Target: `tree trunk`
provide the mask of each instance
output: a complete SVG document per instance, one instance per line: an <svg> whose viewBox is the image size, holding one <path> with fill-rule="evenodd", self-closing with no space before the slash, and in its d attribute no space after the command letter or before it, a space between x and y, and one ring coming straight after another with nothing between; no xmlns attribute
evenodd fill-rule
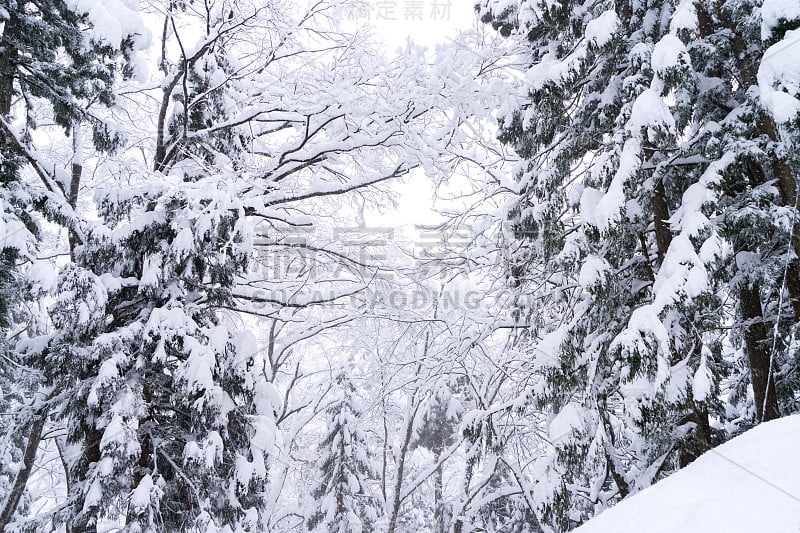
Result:
<svg viewBox="0 0 800 533"><path fill-rule="evenodd" d="M413 435L413 431L414 421L419 408L419 404L410 412L410 417L407 423L403 442L398 460L392 507L387 533L395 533L400 507L402 503L401 494L405 465L405 461Z"/></svg>
<svg viewBox="0 0 800 533"><path fill-rule="evenodd" d="M706 451L711 448L711 436L710 425L707 408L699 405L692 401L688 407L689 412L688 419L695 424L695 428L679 453L679 461L680 467L686 466ZM672 240L671 230L667 221L670 217L664 182L665 176L663 176L655 182L652 203L659 266L663 261ZM699 361L703 343L700 335L695 333L694 343L695 347L694 353L695 359ZM683 359L684 354L674 354L675 360Z"/></svg>
<svg viewBox="0 0 800 533"><path fill-rule="evenodd" d="M664 182L664 175L656 181L653 192L652 205L657 248L657 252L659 264L662 263L671 242L671 230L667 221L670 217L668 207Z"/></svg>
<svg viewBox="0 0 800 533"><path fill-rule="evenodd" d="M741 319L745 324L744 330L745 342L750 367L751 383L753 388L758 422L774 419L780 417L771 366L771 352L769 344L769 332L764 320L763 310L760 298L760 285L757 281L749 285L745 279L739 290L740 296L740 313ZM765 183L767 179L764 168L752 161L746 167L748 181L751 187L756 187ZM792 272L790 264L790 270L787 274L787 284L790 288L794 282L790 280Z"/></svg>
<svg viewBox="0 0 800 533"><path fill-rule="evenodd" d="M9 20L6 21L2 36L0 40L0 115L5 116L10 114L13 95L13 86L16 73L16 60L18 53L17 49L13 46L12 42L18 32L18 22L12 10Z"/></svg>
<svg viewBox="0 0 800 533"><path fill-rule="evenodd" d="M73 124L72 130L73 144L73 161L71 167L71 176L70 187L67 200L70 206L75 210L77 205L83 169L82 149L83 150L81 130L81 124ZM75 248L81 241L74 231L70 231L68 236L71 262L75 263Z"/></svg>
<svg viewBox="0 0 800 533"><path fill-rule="evenodd" d="M707 451L712 448L711 430L707 408L703 406L699 406L692 400L689 414L687 418L691 422L695 424L695 428L689 437L688 441L680 451L679 456L679 464L680 468L687 466Z"/></svg>
<svg viewBox="0 0 800 533"><path fill-rule="evenodd" d="M83 427L84 439L84 448L83 455L78 466L79 472L70 473L76 478L72 480L72 485L76 491L81 491L76 495L69 495L75 502L73 509L74 513L68 526L73 533L97 533L96 512L91 509L83 513L85 498L85 488L82 482L85 481L85 474L91 464L99 461L101 457L100 443L103 435L103 431L95 428L93 424L87 422Z"/></svg>
<svg viewBox="0 0 800 533"><path fill-rule="evenodd" d="M67 459L67 448L66 437L56 437L55 441L60 460L65 476L66 494L72 494L72 487L69 475L69 463ZM73 533L69 523L65 524L65 533Z"/></svg>
<svg viewBox="0 0 800 533"><path fill-rule="evenodd" d="M5 531L5 529L13 517L24 493L26 485L33 468L39 444L41 440L47 417L47 408L45 408L35 414L28 437L28 441L23 456L23 468L18 472L10 492L7 496L0 514L0 532Z"/></svg>
<svg viewBox="0 0 800 533"><path fill-rule="evenodd" d="M434 511L435 533L447 533L447 528L443 497L443 470L442 466L439 462L441 457L442 450L437 448L434 452L434 462L437 466L434 476Z"/></svg>
<svg viewBox="0 0 800 533"><path fill-rule="evenodd" d="M759 422L771 420L779 417L779 413L774 381L772 375L770 351L767 345L768 336L760 299L760 285L755 282L749 285L744 282L740 289L740 309L741 317L745 324L745 342L749 360L756 411Z"/></svg>

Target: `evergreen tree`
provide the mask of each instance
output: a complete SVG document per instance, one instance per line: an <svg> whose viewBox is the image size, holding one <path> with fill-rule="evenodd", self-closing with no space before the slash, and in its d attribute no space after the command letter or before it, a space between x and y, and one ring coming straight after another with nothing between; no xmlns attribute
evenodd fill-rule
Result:
<svg viewBox="0 0 800 533"><path fill-rule="evenodd" d="M35 302L47 296L47 265L36 261L36 254L42 250L39 224L44 219L69 229L71 247L79 241L79 222L75 210L82 168L78 161L73 162L70 174L58 172L55 164L37 151L32 134L42 117L73 138L83 122L91 125L94 146L101 151L111 150L121 142L104 121L89 111L89 106L104 107L113 103L113 80L123 71L128 72L127 63L118 61L121 55L130 60L137 36L123 32L116 43L97 35L88 16L64 0L41 0L33 2L0 1L0 207L0 396L4 412L15 412L15 417L3 417L2 428L7 437L0 446L4 458L0 481L4 488L0 511L0 530L21 512L19 507L47 419L49 404L43 400L53 388L33 369L24 365L15 344L41 333L47 317L37 316ZM4 470L11 460L19 461L13 476ZM25 176L30 170L37 183ZM31 393L41 387L35 398Z"/></svg>
<svg viewBox="0 0 800 533"><path fill-rule="evenodd" d="M224 60L222 35L234 24L219 13L208 18L204 43L192 58L173 65L161 58L166 77L164 112L170 107L173 127L156 141L154 173L140 169L144 177L123 191L112 187L95 196L100 222L86 234L84 242L75 251L75 262L60 272L58 298L50 313L58 332L41 350L33 349L29 355L63 394L57 415L67 426L69 440L79 452L69 466L69 501L58 517L73 531L94 531L101 520L123 520L131 531L253 530L262 528L266 477L266 457L274 441L274 395L257 374L259 355L247 333L241 333L217 310L233 307L233 286L249 265L251 230L241 197L241 180L235 162L238 147L226 142L226 132L202 131L225 119L223 101L230 104L230 73L216 74L212 62ZM185 12L186 4L169 2L167 22ZM181 121L188 109L190 119Z"/></svg>
<svg viewBox="0 0 800 533"><path fill-rule="evenodd" d="M452 512L445 503L444 496L444 465L440 464L442 453L455 442L458 429L458 409L451 404L452 393L445 387L441 387L441 390L435 391L426 406L426 411L422 414L423 422L413 443L413 447L421 447L429 451L433 456L433 463L437 465L434 474L434 499L433 503L435 524L433 530L437 532L443 532L448 530L450 516Z"/></svg>
<svg viewBox="0 0 800 533"><path fill-rule="evenodd" d="M550 323L533 323L532 339L543 338L536 347L532 369L542 380L531 394L533 402L557 415L551 424L555 471L565 469L557 491L543 504L544 515L558 528L591 515L611 494L621 498L647 483L661 470L670 451L678 447L709 447L707 415L692 406L691 377L701 363L703 324L695 324L694 316L703 310L704 285L688 286L690 272L702 282L704 273L690 271L699 262L691 245L670 256L671 232L666 222L688 183L677 178L667 191L663 172L686 122L679 113L687 89L656 70L651 61L654 45L668 35L669 3L592 3L585 12L569 1L537 11L535 2L520 2L518 9L497 13L488 3L482 15L504 33L520 33L532 52L529 102L504 120L501 139L512 144L527 163L519 172L521 199L511 214L514 231L526 244L511 266L512 283L525 283L531 258L563 289L557 304L568 318L557 327ZM574 498L567 485L586 486L589 501ZM676 95L675 109L669 109L662 99L673 90ZM679 429L693 418L697 422L693 435Z"/></svg>
<svg viewBox="0 0 800 533"><path fill-rule="evenodd" d="M243 221L243 209L230 185L233 175L223 173L186 182L164 176L157 191L152 182L121 197L116 190L101 198L99 204L105 227L91 233L77 255L76 264L64 268L59 277L60 293L51 313L58 332L39 354L49 380L68 393L57 415L67 423L69 437L82 451L70 470L72 495L62 515L73 531L94 530L100 518L115 519L124 514L129 528L136 531L243 530L258 529L266 473L265 458L274 439L274 404L267 385L257 382L255 343L233 329L212 309L230 302L230 291L234 278L248 263L247 226Z"/></svg>
<svg viewBox="0 0 800 533"><path fill-rule="evenodd" d="M477 5L481 18L507 36L521 40L528 54L528 98L520 107L501 111L501 140L513 146L524 162L517 172L519 198L510 211L509 220L520 245L509 262L509 282L524 297L543 283L555 310L520 309L531 347L530 370L537 383L528 390L531 403L552 413L549 431L553 454L541 467L554 490L542 490L541 512L555 528L567 528L587 518L616 498L624 497L699 455L725 434L713 434L708 414L725 420L718 389L736 378L737 367L723 360L723 347L744 339L756 420L778 416L775 384L791 399L795 393L783 375L792 375L794 357L781 351L790 332L786 320L776 336L778 352L771 352L770 342L782 299L795 302L795 174L796 72L774 53L794 42L794 21L768 17L771 2L698 2L653 0L646 2L487 2ZM738 315L733 338L726 327L734 310ZM782 372L773 376L770 364L780 363ZM762 18L750 16L761 5Z"/></svg>
<svg viewBox="0 0 800 533"><path fill-rule="evenodd" d="M704 2L695 6L696 19L684 30L693 63L701 79L716 80L699 96L695 111L709 127L698 131L694 151L710 161L698 187L710 191L710 212L718 215L713 226L730 250L720 267L718 278L736 304L735 341L744 357L733 364L749 370L749 379L734 374L732 398L743 406L745 416L757 423L797 410L797 348L790 345L800 312L800 273L797 261L800 244L797 217L797 175L800 168L795 149L798 141L798 92L795 84L798 77L788 48L798 41L795 29L800 25L800 12L784 9L781 2L770 1ZM749 384L753 390L751 399L742 386Z"/></svg>
<svg viewBox="0 0 800 533"><path fill-rule="evenodd" d="M361 414L354 385L346 374L340 372L333 381L338 396L327 410L328 426L326 435L320 446L320 458L319 462L320 482L311 494L314 499L314 510L307 522L308 530L336 533L356 533L371 531L380 512L380 505L372 494L371 485L375 477L375 473L365 435L359 426Z"/></svg>

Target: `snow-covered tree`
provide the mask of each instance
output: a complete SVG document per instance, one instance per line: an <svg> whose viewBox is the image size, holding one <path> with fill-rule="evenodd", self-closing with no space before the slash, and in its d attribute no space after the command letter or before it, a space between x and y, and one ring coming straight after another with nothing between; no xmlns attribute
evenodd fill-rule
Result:
<svg viewBox="0 0 800 533"><path fill-rule="evenodd" d="M161 179L160 191L150 182L144 190L130 191L124 199L113 193L99 202L105 226L89 234L75 262L60 273L60 291L51 313L57 332L38 355L47 363L47 378L70 396L63 398L57 414L67 423L69 438L81 451L71 465L71 505L64 510L65 519L75 531L94 527L101 518L115 520L125 514L128 526L142 531L212 529L248 530L259 527L263 485L266 479L265 457L274 441L274 411L278 408L267 384L257 380L258 354L254 341L212 310L230 301L231 282L247 263L247 229L241 204L228 187L236 179L230 174L196 177L191 181Z"/></svg>
<svg viewBox="0 0 800 533"><path fill-rule="evenodd" d="M268 384L256 379L259 355L254 342L214 309L231 306L234 281L244 273L250 257L252 229L240 198L242 181L233 162L235 151L218 160L220 146L183 143L191 130L206 128L209 121L224 120L220 110L208 104L231 92L227 85L209 87L208 76L215 74L211 59L221 56L229 21L209 12L203 44L190 62L184 49L182 63L171 68L166 57L161 60L167 76L182 81L182 91L164 102L163 111L176 100L189 110L188 99L194 94L196 113L166 141L182 149L161 153L157 139L155 173L123 156L124 171L138 168L141 176L124 191L115 185L97 194L94 202L101 220L87 231L73 253L74 263L61 269L58 294L50 313L57 333L30 347L28 360L44 370L46 378L57 390L58 419L64 421L72 447L69 464L69 500L56 517L74 531L94 530L101 520L122 521L133 530L251 530L261 527L267 456L274 440L274 416L278 404ZM167 21L174 23L186 6L168 3ZM112 163L102 169L113 174L121 169Z"/></svg>
<svg viewBox="0 0 800 533"><path fill-rule="evenodd" d="M800 309L800 272L798 268L797 181L798 161L796 157L798 93L795 85L798 75L788 50L798 39L794 29L800 22L800 9L784 3L767 0L763 2L728 2L718 7L710 3L696 6L696 21L685 29L684 37L693 36L687 47L700 80L715 79L714 84L700 94L695 108L707 127L699 131L693 151L710 161L696 189L710 191L713 218L711 225L729 247L720 277L736 303L737 366L749 367L749 380L733 377L739 383L731 388L746 417L758 422L795 411L798 383L794 378L797 361L796 346L790 346ZM742 385L749 382L752 388L751 399Z"/></svg>
<svg viewBox="0 0 800 533"><path fill-rule="evenodd" d="M8 416L3 416L3 471L0 476L4 496L0 501L0 529L5 528L19 513L25 487L34 467L37 451L48 417L51 384L43 380L39 369L26 365L14 344L42 333L48 324L41 303L51 288L51 265L36 255L52 250L41 224L46 221L67 229L70 248L82 241L82 229L75 211L82 174L82 123L92 133L92 145L99 153L113 150L122 141L95 112L112 104L114 79L130 72L129 66L140 37L135 17L117 25L116 32L106 33L95 30L94 21L108 9L105 3L98 3L91 16L74 3L58 0L43 0L34 2L0 1L0 194L0 386L0 403ZM76 155L66 173L61 170L61 162L53 149L43 150L46 143L71 136ZM13 480L6 477L5 467L12 468Z"/></svg>
<svg viewBox="0 0 800 533"><path fill-rule="evenodd" d="M751 405L758 421L778 415L774 386L792 387L780 377L792 367L781 350L789 335L788 323L775 324L783 300L793 300L797 279L793 247L795 193L792 126L796 113L796 72L779 51L794 40L792 21L797 15L768 2L695 2L683 1L555 3L531 1L499 2L488 0L477 6L483 20L519 43L528 64L526 101L500 109L501 138L524 159L517 172L519 198L508 212L517 241L508 265L509 283L518 291L520 301L536 302L537 307L521 304L519 321L530 346L530 402L552 414L548 429L552 462L540 461L541 482L536 484L541 514L554 528L568 527L696 457L724 435L712 432L709 414L723 421L733 410L723 411L719 386L752 383ZM747 364L722 357L739 343L743 337ZM770 365L786 360L775 375Z"/></svg>
<svg viewBox="0 0 800 533"><path fill-rule="evenodd" d="M381 502L373 493L376 474L365 433L360 426L362 412L354 385L347 375L340 373L333 380L335 397L327 410L327 432L319 447L318 467L320 471L318 484L311 493L315 503L313 511L307 520L308 530L341 533L354 533L372 531L381 511Z"/></svg>
<svg viewBox="0 0 800 533"><path fill-rule="evenodd" d="M449 521L450 511L444 502L443 485L444 468L441 459L442 453L452 446L458 435L458 429L457 425L460 405L451 403L451 391L445 390L435 391L428 403L428 407L422 415L423 422L417 432L417 436L413 444L429 451L433 456L433 462L435 466L434 481L434 498L433 503L434 511L435 531L446 531Z"/></svg>
<svg viewBox="0 0 800 533"><path fill-rule="evenodd" d="M543 302L551 308L542 314L534 307L522 315L533 345L530 368L538 382L529 389L530 401L555 415L550 425L553 467L540 485L551 484L551 495L543 495L542 514L556 528L591 515L610 498L623 497L646 485L668 464L675 447L708 447L710 439L706 411L692 404L691 381L701 361L703 325L694 322L698 299L706 292L705 272L691 243L670 249L669 212L658 212L678 202L686 184L677 179L668 197L658 163L668 160L685 125L679 124L662 98L675 89L678 108L683 100L680 86L668 86L651 65L652 47L669 32L662 20L672 9L665 2L613 5L596 1L583 12L570 2L537 11L535 2L523 2L502 13L489 2L483 16L503 31L522 36L530 53L529 98L521 107L504 112L501 138L512 145L525 161L518 172L520 199L510 213L512 229L523 242L510 263L510 280L524 295L548 277L541 290L554 293ZM584 487L589 498L584 499L568 486ZM693 432L687 433L689 420L695 420Z"/></svg>
<svg viewBox="0 0 800 533"><path fill-rule="evenodd" d="M301 244L286 237L298 228L312 229L350 209L348 193L359 193L352 205L386 200L385 184L422 165L435 174L440 153L465 144L460 119L445 111L447 95L459 91L458 77L427 76L425 52L409 46L406 57L389 62L375 54L365 34L342 32L344 8L333 2L186 2L164 1L142 5L147 19L163 21L155 44L126 3L109 0L95 3L25 3L33 18L49 19L77 32L68 41L108 62L81 63L55 44L47 46L66 72L79 65L84 70L35 90L81 89L70 105L53 105L52 115L71 137L71 151L63 135L57 136L59 160L42 164L25 133L4 121L9 141L25 147L20 160L40 182L19 206L47 208L47 218L69 229L69 251L54 249L59 271L48 319L53 332L25 341L25 364L42 375L51 422L65 425L70 443L63 456L68 472L69 499L52 519L76 531L94 530L105 520L134 529L268 529L289 515L279 493L286 469L276 467L274 482L268 479L275 426L281 423L290 444L304 417L317 415L314 399L298 395L307 382L297 345L354 320L364 310L346 300L369 289L379 268L317 233ZM239 330L242 314L272 323L263 357ZM41 93L14 101L33 118L39 118ZM147 48L158 62L149 69L132 51ZM92 129L96 142L91 146L79 135ZM43 527L52 517L43 513L32 527ZM136 75L114 91L121 74ZM114 155L101 150L124 140ZM114 63L120 50L126 62L123 69ZM14 24L4 24L4 35L13 36ZM9 2L10 21L20 12ZM24 76L36 70L21 62ZM15 88L31 81L18 77Z"/></svg>

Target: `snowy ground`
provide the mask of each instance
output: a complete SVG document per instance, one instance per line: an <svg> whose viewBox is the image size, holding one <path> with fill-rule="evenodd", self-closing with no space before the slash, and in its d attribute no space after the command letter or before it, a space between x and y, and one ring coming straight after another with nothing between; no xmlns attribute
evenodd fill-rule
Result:
<svg viewBox="0 0 800 533"><path fill-rule="evenodd" d="M601 514L575 531L581 533L800 533L800 414L761 425L707 453L683 470Z"/></svg>

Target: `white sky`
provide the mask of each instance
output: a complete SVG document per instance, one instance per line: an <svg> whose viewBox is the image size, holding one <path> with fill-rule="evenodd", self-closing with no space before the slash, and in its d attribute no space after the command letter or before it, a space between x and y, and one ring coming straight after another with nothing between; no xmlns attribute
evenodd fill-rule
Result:
<svg viewBox="0 0 800 533"><path fill-rule="evenodd" d="M472 27L476 21L473 9L473 0L365 0L366 9L362 12L351 13L357 22L373 25L378 36L392 49L403 44L408 37L419 44L431 47L444 42L460 30Z"/></svg>
<svg viewBox="0 0 800 533"><path fill-rule="evenodd" d="M409 39L418 44L432 49L438 44L443 44L462 30L469 29L475 25L476 19L472 0L365 0L366 9L361 12L354 12L350 15L357 24L363 24L371 26L374 32L386 45L387 51L394 52ZM373 213L367 214L367 223L379 225L410 226L417 224L434 224L441 219L431 209L433 201L433 190L430 182L421 172L415 171L402 184L394 186L400 194L400 201L397 210L379 215Z"/></svg>

